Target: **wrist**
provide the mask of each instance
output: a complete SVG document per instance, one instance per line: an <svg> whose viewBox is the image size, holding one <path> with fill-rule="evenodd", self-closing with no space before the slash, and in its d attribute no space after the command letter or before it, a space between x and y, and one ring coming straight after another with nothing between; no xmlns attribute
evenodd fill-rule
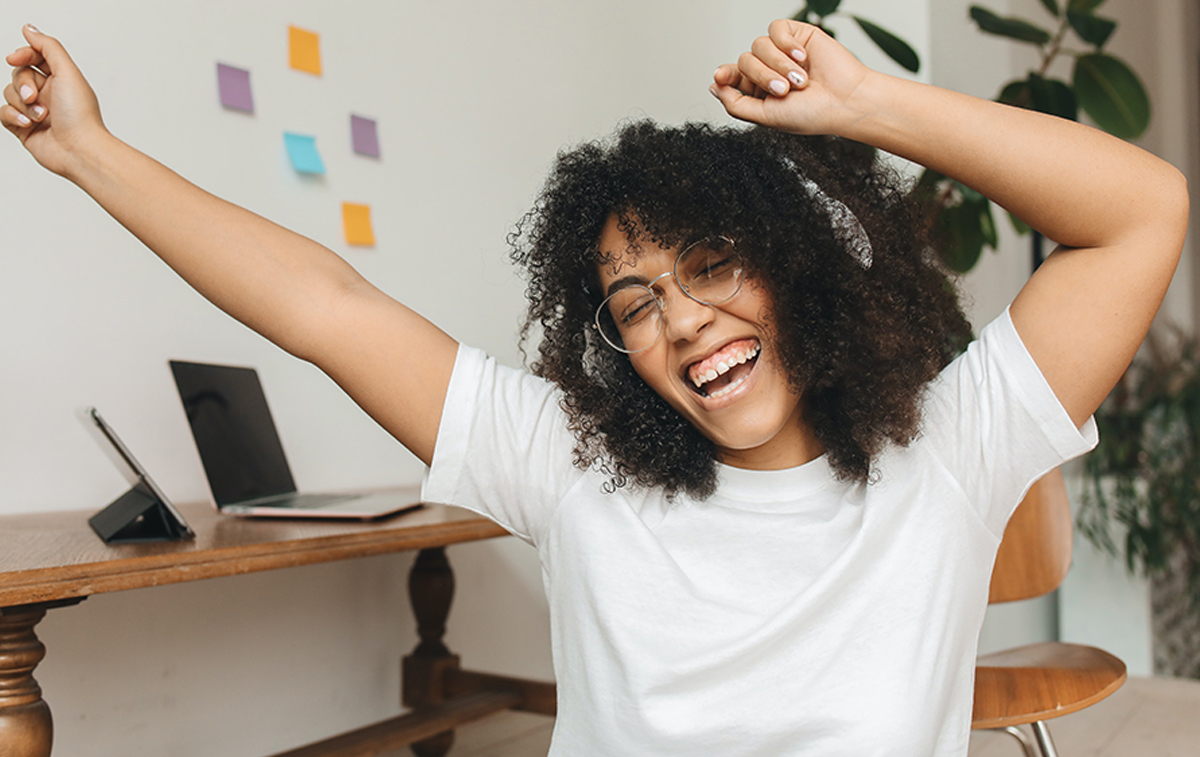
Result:
<svg viewBox="0 0 1200 757"><path fill-rule="evenodd" d="M904 81L869 69L843 103L840 122L836 132L838 136L869 144L878 147L878 132L886 120L886 114L888 109L887 96L893 92L898 82Z"/></svg>
<svg viewBox="0 0 1200 757"><path fill-rule="evenodd" d="M100 125L79 133L72 141L60 173L64 178L84 188L105 171L105 165L110 161L107 157L125 145Z"/></svg>

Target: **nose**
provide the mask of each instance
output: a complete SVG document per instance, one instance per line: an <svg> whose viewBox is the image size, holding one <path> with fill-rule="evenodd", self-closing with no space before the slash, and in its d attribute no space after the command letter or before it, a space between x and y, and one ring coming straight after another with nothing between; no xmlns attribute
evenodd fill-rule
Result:
<svg viewBox="0 0 1200 757"><path fill-rule="evenodd" d="M715 308L687 297L671 276L672 286L666 287L661 296L664 322L663 327L665 337L672 341L689 341L697 337L713 320Z"/></svg>

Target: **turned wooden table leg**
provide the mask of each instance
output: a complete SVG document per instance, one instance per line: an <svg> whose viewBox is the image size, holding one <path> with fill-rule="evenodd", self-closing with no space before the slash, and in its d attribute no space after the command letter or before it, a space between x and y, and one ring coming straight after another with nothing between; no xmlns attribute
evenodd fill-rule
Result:
<svg viewBox="0 0 1200 757"><path fill-rule="evenodd" d="M11 607L0 607L0 753L6 757L48 757L52 750L53 726L49 707L42 698L40 687L33 676L33 671L45 655L45 646L37 639L34 629L48 609L81 602L81 598L73 600Z"/></svg>
<svg viewBox="0 0 1200 757"><path fill-rule="evenodd" d="M419 643L412 653L403 660L402 700L404 705L418 710L444 702L447 698L445 687L448 670L459 668L460 658L451 653L442 640L453 594L454 578L443 546L421 550L410 574L409 581L410 600L418 623ZM412 751L419 757L441 757L449 751L454 739L454 732L450 730L411 745Z"/></svg>

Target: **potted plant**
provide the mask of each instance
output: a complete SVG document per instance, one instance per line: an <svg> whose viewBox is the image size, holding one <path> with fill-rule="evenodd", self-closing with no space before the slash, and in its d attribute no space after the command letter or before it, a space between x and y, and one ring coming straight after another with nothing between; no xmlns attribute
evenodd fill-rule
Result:
<svg viewBox="0 0 1200 757"><path fill-rule="evenodd" d="M1139 572L1150 578L1155 666L1156 672L1200 679L1200 342L1174 330L1165 338L1151 334L1142 352L1095 416L1100 435L1099 446L1085 458L1085 489L1077 519L1080 531L1099 547L1115 555L1122 555L1130 573ZM1118 525L1115 539L1112 525Z"/></svg>
<svg viewBox="0 0 1200 757"><path fill-rule="evenodd" d="M1149 98L1138 76L1125 62L1103 50L1117 26L1116 22L1095 13L1106 0L1039 0L1052 21L1045 25L1014 16L1002 16L980 5L970 6L969 15L981 31L1038 48L1038 64L1023 75L1004 84L995 100L1077 121L1081 109L1097 127L1123 139L1133 139L1141 135L1149 125L1151 114ZM990 200L969 188L934 171L924 171L917 185L929 201L943 257L949 268L962 274L974 268L985 247L998 248L998 236ZM1063 56L1073 58L1071 81L1056 79L1051 73L1052 64ZM1044 259L1041 236L1034 232L1032 247L1033 269ZM1022 235L1032 230L1018 218L1010 215L1011 224Z"/></svg>

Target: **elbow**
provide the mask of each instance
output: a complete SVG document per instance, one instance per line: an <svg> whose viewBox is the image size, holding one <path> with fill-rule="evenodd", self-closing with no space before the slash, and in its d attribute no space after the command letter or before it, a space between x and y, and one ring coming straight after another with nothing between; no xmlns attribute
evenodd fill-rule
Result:
<svg viewBox="0 0 1200 757"><path fill-rule="evenodd" d="M1164 173L1161 188L1155 203L1163 216L1162 220L1178 242L1177 246L1181 252L1188 225L1190 209L1190 201L1187 178L1180 170L1168 164Z"/></svg>

